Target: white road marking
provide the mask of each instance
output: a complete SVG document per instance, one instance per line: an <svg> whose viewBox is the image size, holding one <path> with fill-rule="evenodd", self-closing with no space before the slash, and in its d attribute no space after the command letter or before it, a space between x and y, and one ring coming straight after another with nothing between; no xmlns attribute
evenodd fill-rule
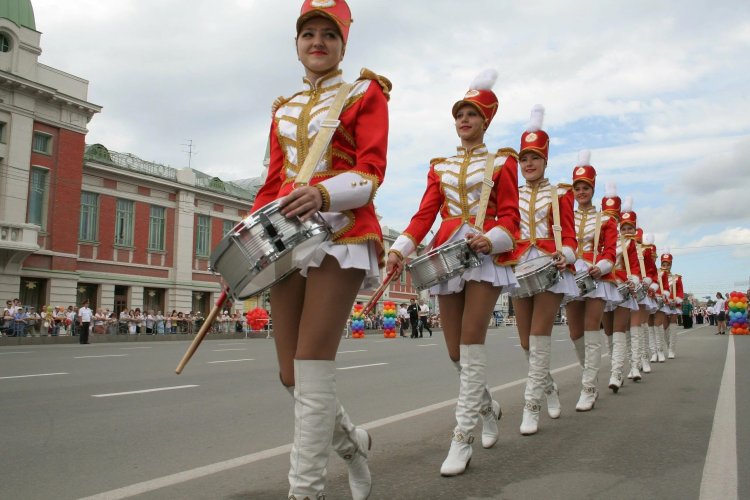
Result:
<svg viewBox="0 0 750 500"><path fill-rule="evenodd" d="M9 354L27 354L32 352L30 351L9 351L7 352L0 352L0 355Z"/></svg>
<svg viewBox="0 0 750 500"><path fill-rule="evenodd" d="M157 388L134 391L131 391L115 393L101 394L93 395L91 396L99 398L139 394L155 392L174 390L181 389L199 387L198 385L185 385L181 386L177 386Z"/></svg>
<svg viewBox="0 0 750 500"><path fill-rule="evenodd" d="M69 373L62 372L60 373L53 373L35 374L25 375L0 377L0 380L7 379L27 378L32 377L56 376L59 375L68 375Z"/></svg>
<svg viewBox="0 0 750 500"><path fill-rule="evenodd" d="M378 366L386 365L389 363L373 363L375 364L360 365L345 367L340 367L336 369L338 370L347 370L360 368Z"/></svg>
<svg viewBox="0 0 750 500"><path fill-rule="evenodd" d="M517 336L510 336L506 338L510 339L516 339L519 337Z"/></svg>
<svg viewBox="0 0 750 500"><path fill-rule="evenodd" d="M704 466L700 490L700 500L710 500L719 498L729 500L736 500L738 496L738 469L737 452L735 384L735 354L734 337L730 335L728 345L725 365L718 396L706 458Z"/></svg>
<svg viewBox="0 0 750 500"><path fill-rule="evenodd" d="M256 359L250 358L246 358L244 359L227 360L213 361L207 362L207 364L227 363L238 362L250 361L254 361Z"/></svg>
<svg viewBox="0 0 750 500"><path fill-rule="evenodd" d="M119 349L124 350L128 350L145 349L151 349L154 347L147 346L149 347L146 346L142 347L123 347Z"/></svg>
<svg viewBox="0 0 750 500"><path fill-rule="evenodd" d="M367 350L361 349L360 350L342 351L338 351L337 354L355 353L360 352L367 352Z"/></svg>
<svg viewBox="0 0 750 500"><path fill-rule="evenodd" d="M239 342L235 342L233 343L220 343L216 345L220 346L224 346L239 345L246 345L245 343Z"/></svg>
<svg viewBox="0 0 750 500"><path fill-rule="evenodd" d="M235 351L245 351L248 349L246 348L231 348L227 349L216 349L211 352L216 352Z"/></svg>
<svg viewBox="0 0 750 500"><path fill-rule="evenodd" d="M564 342L568 340L569 339L555 339L556 342Z"/></svg>
<svg viewBox="0 0 750 500"><path fill-rule="evenodd" d="M117 500L131 497L158 489L183 483L199 478L222 472L286 454L291 451L292 444L288 444L265 450L251 454L162 477L142 482L83 498L78 500ZM455 405L457 400L449 400L370 422L362 425L363 428L370 430L428 413L436 410ZM526 377L512 382L491 388L491 392L499 391L526 383ZM572 368L580 366L577 362L551 371L552 374Z"/></svg>
<svg viewBox="0 0 750 500"><path fill-rule="evenodd" d="M130 355L128 354L112 354L110 355L100 355L80 356L72 358L74 359L78 359L97 358L118 357L126 357Z"/></svg>
<svg viewBox="0 0 750 500"><path fill-rule="evenodd" d="M434 343L432 344L421 344L416 347L436 346L440 344L438 344Z"/></svg>

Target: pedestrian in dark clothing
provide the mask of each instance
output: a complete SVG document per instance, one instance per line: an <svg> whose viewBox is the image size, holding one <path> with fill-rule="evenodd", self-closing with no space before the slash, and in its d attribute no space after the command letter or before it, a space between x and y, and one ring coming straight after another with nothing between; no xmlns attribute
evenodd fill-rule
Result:
<svg viewBox="0 0 750 500"><path fill-rule="evenodd" d="M421 337L418 331L419 312L419 308L416 303L415 299L411 299L410 305L407 308L407 312L408 312L412 330L411 338L416 338Z"/></svg>

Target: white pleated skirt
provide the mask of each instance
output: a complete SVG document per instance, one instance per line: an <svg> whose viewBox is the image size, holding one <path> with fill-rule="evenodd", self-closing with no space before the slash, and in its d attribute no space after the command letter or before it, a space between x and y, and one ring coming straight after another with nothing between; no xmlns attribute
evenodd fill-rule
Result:
<svg viewBox="0 0 750 500"><path fill-rule="evenodd" d="M643 300L639 302L639 304L644 305L645 305L647 309L651 314L655 313L658 309L658 305L655 299L654 299L647 295Z"/></svg>
<svg viewBox="0 0 750 500"><path fill-rule="evenodd" d="M617 289L611 282L605 281L598 281L596 289L583 296L579 295L574 300L583 300L589 298L594 298L603 299L606 303L620 301L621 297Z"/></svg>
<svg viewBox="0 0 750 500"><path fill-rule="evenodd" d="M493 255L479 254L481 265L467 270L460 275L437 285L430 287L430 293L433 295L444 295L457 293L463 290L465 283L469 281L486 282L501 288L502 292L508 292L517 287L517 282L510 266L503 266L493 263ZM467 224L463 224L444 245L465 239L465 235L470 232L476 232L476 230Z"/></svg>
<svg viewBox="0 0 750 500"><path fill-rule="evenodd" d="M336 244L330 241L326 241L302 260L295 262L296 267L298 267L302 276L307 277L308 269L319 267L327 255L334 257L342 269L361 269L365 271L365 276L360 291L375 290L380 286L381 278L378 262L378 250L374 241L352 244Z"/></svg>
<svg viewBox="0 0 750 500"><path fill-rule="evenodd" d="M567 270L564 270L560 272L562 279L545 291L554 293L563 294L563 304L578 297L580 292L575 280L574 274ZM534 245L521 257L519 264L543 255ZM511 295L515 296L519 292L517 287L511 290Z"/></svg>

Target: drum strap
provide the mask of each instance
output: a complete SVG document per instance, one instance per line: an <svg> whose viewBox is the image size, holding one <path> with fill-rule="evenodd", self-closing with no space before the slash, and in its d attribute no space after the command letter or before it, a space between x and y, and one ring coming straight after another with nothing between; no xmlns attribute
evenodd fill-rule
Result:
<svg viewBox="0 0 750 500"><path fill-rule="evenodd" d="M562 230L560 216L560 211L557 185L550 185L550 192L551 202L553 213L553 223L552 227L556 251L561 252L562 250L562 239L561 234Z"/></svg>
<svg viewBox="0 0 750 500"><path fill-rule="evenodd" d="M642 246L636 242L636 246L638 259L641 270L641 274L644 279L646 276L646 271Z"/></svg>
<svg viewBox="0 0 750 500"><path fill-rule="evenodd" d="M622 258L626 269L628 280L632 274L629 260L628 255L628 247L630 243L630 239L621 238L622 250Z"/></svg>
<svg viewBox="0 0 750 500"><path fill-rule="evenodd" d="M595 266L597 261L597 256L600 236L602 211L597 211L595 225L594 237L593 248L593 252L592 265Z"/></svg>
<svg viewBox="0 0 750 500"><path fill-rule="evenodd" d="M483 226L490 195L491 189L494 185L492 178L496 153L488 153L484 173L479 205L477 215L475 219L475 227L483 233Z"/></svg>
<svg viewBox="0 0 750 500"><path fill-rule="evenodd" d="M315 170L340 123L339 117L342 111L347 98L353 85L349 83L344 83L340 87L328 112L320 127L306 158L295 179L295 185L304 185L308 184Z"/></svg>
<svg viewBox="0 0 750 500"><path fill-rule="evenodd" d="M663 273L662 271L658 271L658 278L660 291L663 295L664 291L663 284L662 280L663 278Z"/></svg>

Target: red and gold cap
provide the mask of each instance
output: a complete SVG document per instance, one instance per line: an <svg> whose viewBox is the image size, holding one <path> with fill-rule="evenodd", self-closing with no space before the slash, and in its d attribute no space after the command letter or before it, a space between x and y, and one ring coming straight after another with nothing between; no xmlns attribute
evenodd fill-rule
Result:
<svg viewBox="0 0 750 500"><path fill-rule="evenodd" d="M497 79L498 75L497 71L493 69L487 69L477 75L471 84L469 89L463 98L455 103L452 108L452 114L455 120L458 111L463 105L468 104L474 106L482 115L485 119L487 128L497 112L499 104L498 98L491 89L494 85Z"/></svg>
<svg viewBox="0 0 750 500"><path fill-rule="evenodd" d="M632 197L626 197L622 206L622 210L620 220L620 225L629 224L637 228L637 214L632 210L633 202Z"/></svg>
<svg viewBox="0 0 750 500"><path fill-rule="evenodd" d="M668 246L665 250L665 254L664 252L660 257L660 259L662 264L666 263L670 263L670 265L673 261L673 257L671 253L670 254L670 249Z"/></svg>
<svg viewBox="0 0 750 500"><path fill-rule="evenodd" d="M639 243L643 243L643 229L641 228L637 228L636 231L636 241Z"/></svg>
<svg viewBox="0 0 750 500"><path fill-rule="evenodd" d="M589 150L581 150L578 154L578 161L573 171L573 184L580 181L588 184L593 188L595 187L596 171L594 167L590 165L590 158L591 154Z"/></svg>
<svg viewBox="0 0 750 500"><path fill-rule="evenodd" d="M518 152L519 157L526 152L534 152L540 155L546 160L548 160L549 146L549 137L547 133L542 130L545 110L543 106L537 104L532 108L530 120L529 124L526 129L521 138L521 144Z"/></svg>
<svg viewBox="0 0 750 500"><path fill-rule="evenodd" d="M350 9L345 0L305 0L302 6L296 25L297 35L299 33L303 23L309 19L316 16L325 17L333 21L339 30L345 45L348 39L349 29L353 21Z"/></svg>
<svg viewBox="0 0 750 500"><path fill-rule="evenodd" d="M605 195L602 199L601 206L602 213L615 217L619 222L621 214L621 200L617 193L616 183L612 182L606 184Z"/></svg>

